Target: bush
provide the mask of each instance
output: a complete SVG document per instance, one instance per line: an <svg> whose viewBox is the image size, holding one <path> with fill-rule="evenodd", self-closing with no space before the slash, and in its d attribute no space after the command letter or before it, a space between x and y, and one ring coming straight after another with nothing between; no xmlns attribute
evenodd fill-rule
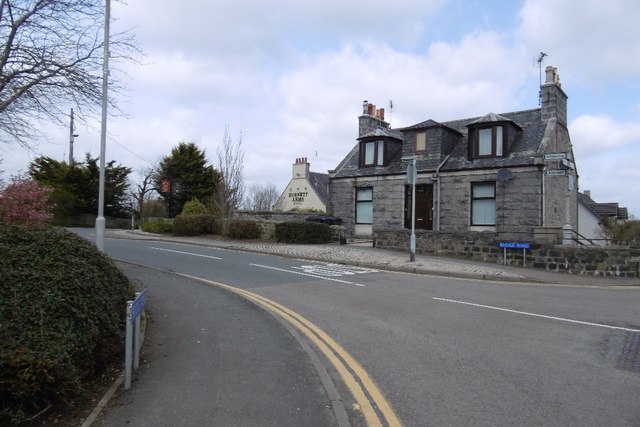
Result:
<svg viewBox="0 0 640 427"><path fill-rule="evenodd" d="M82 382L97 374L111 362L122 357L124 340L124 319L127 300L133 296L133 290L128 280L113 263L86 240L61 228L33 229L15 226L0 228L0 343L0 425L16 424L37 413L49 405L59 406L67 404L80 395Z"/></svg>
<svg viewBox="0 0 640 427"><path fill-rule="evenodd" d="M143 231L151 233L160 234L171 234L173 231L173 223L169 222L159 221L151 221L149 222L145 222L142 226Z"/></svg>
<svg viewBox="0 0 640 427"><path fill-rule="evenodd" d="M196 215L205 214L209 213L205 205L196 198L193 198L183 206L181 215Z"/></svg>
<svg viewBox="0 0 640 427"><path fill-rule="evenodd" d="M28 225L34 227L42 226L46 221L50 220L53 216L51 212L53 205L49 203L48 198L53 190L38 183L32 180L20 177L14 177L9 185L0 191L0 224L6 225L17 224Z"/></svg>
<svg viewBox="0 0 640 427"><path fill-rule="evenodd" d="M275 238L277 242L290 243L315 244L328 243L332 241L332 230L330 226L322 223L306 222L284 222L282 223L276 224L275 233Z"/></svg>
<svg viewBox="0 0 640 427"><path fill-rule="evenodd" d="M173 228L173 234L177 236L190 236L206 234L220 234L222 229L221 223L218 220L215 215L209 214L187 215L181 215L174 217Z"/></svg>
<svg viewBox="0 0 640 427"><path fill-rule="evenodd" d="M229 222L228 226L227 235L232 238L237 239L257 239L261 237L261 233L260 229L255 221L248 220L234 219Z"/></svg>

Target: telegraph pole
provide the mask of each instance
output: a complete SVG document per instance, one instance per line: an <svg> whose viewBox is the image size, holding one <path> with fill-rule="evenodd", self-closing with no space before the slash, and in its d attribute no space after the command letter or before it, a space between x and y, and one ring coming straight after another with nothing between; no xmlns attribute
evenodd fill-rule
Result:
<svg viewBox="0 0 640 427"><path fill-rule="evenodd" d="M74 133L74 113L73 108L71 108L70 115L70 129L69 140L70 144L69 149L69 165L71 166L74 164L73 147L74 142L74 138L79 136L80 135Z"/></svg>

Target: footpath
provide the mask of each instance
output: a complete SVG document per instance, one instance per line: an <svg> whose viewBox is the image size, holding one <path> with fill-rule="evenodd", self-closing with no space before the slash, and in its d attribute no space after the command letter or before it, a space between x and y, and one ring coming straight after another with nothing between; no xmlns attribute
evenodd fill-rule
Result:
<svg viewBox="0 0 640 427"><path fill-rule="evenodd" d="M143 267L122 264L123 271L134 281L145 284L154 296L148 303L148 324L140 370L135 374L132 389L123 393L117 382L82 426L195 426L210 425L239 426L257 425L272 426L293 425L346 427L363 423L351 410L352 402L343 402L331 382L303 348L305 344L275 318L252 304L228 292L181 277L163 274ZM640 279L575 275L417 254L412 263L408 253L374 248L369 244L294 245L263 242L234 241L208 237L171 237L127 230L106 230L109 238L160 241L270 254L286 257L404 272L479 280L520 282L574 286L640 286Z"/></svg>

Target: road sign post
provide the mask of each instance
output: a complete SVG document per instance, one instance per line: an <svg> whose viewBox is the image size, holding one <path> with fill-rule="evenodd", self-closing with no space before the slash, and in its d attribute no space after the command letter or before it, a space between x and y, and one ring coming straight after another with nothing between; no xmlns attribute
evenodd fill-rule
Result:
<svg viewBox="0 0 640 427"><path fill-rule="evenodd" d="M503 249L503 264L506 265L507 263L507 249L523 249L523 267L526 267L526 251L531 248L531 244L526 242L499 242L499 247Z"/></svg>
<svg viewBox="0 0 640 427"><path fill-rule="evenodd" d="M124 384L124 389L128 390L131 386L132 369L137 370L139 366L140 349L141 345L140 332L140 318L146 304L147 298L147 288L142 291L136 293L136 298L127 302L126 316L125 321L126 325L125 336L125 361Z"/></svg>
<svg viewBox="0 0 640 427"><path fill-rule="evenodd" d="M417 176L416 165L416 156L410 156L408 157L403 157L403 160L411 160L411 162L407 167L407 180L408 184L412 186L412 203L411 226L410 249L410 263L415 261L416 246L415 223L415 207L416 185Z"/></svg>

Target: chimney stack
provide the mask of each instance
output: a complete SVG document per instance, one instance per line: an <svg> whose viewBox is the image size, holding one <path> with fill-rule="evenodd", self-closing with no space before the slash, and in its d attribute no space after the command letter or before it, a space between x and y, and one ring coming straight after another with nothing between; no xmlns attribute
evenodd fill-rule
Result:
<svg viewBox="0 0 640 427"><path fill-rule="evenodd" d="M292 171L293 178L306 178L309 174L310 165L309 165L306 157L299 157L301 158L296 158L295 162L293 166Z"/></svg>
<svg viewBox="0 0 640 427"><path fill-rule="evenodd" d="M548 65L545 70L545 82L541 85L540 94L542 121L546 121L555 118L560 125L567 126L567 96L561 88L560 79L556 68Z"/></svg>
<svg viewBox="0 0 640 427"><path fill-rule="evenodd" d="M390 124L384 121L384 108L377 109L375 104L369 103L366 99L363 102L363 114L359 118L359 137L374 131L376 128L383 128L387 129L390 128Z"/></svg>

